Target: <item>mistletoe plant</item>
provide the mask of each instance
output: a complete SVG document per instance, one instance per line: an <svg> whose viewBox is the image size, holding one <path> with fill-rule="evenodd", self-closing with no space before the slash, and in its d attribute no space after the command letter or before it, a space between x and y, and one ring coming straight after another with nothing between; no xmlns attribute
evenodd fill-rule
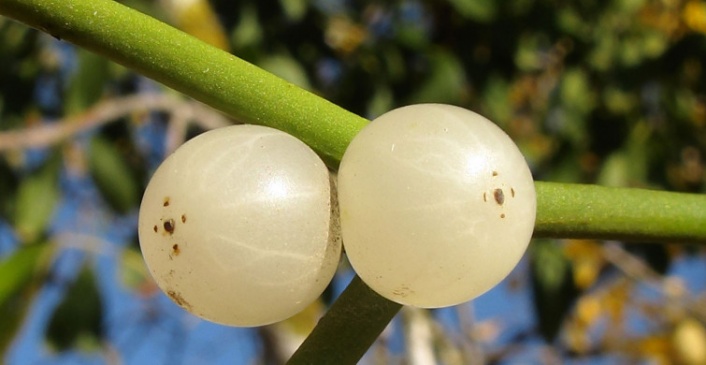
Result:
<svg viewBox="0 0 706 365"><path fill-rule="evenodd" d="M457 304L479 295L503 278L519 260L531 237L580 238L690 242L706 243L706 196L623 188L534 182L520 153L505 133L477 114L455 107L435 105L414 106L389 112L367 128L368 121L215 47L111 0L0 0L0 13L122 64L246 123L270 127L238 126L209 132L183 145L156 173L144 197L140 218L140 238L145 258L158 284L176 303L202 317L225 324L251 326L271 323L292 315L318 296L332 277L341 249L332 228L330 192L326 168L339 172L342 235L349 259L360 277L355 277L289 362L293 364L326 363L356 363L404 303L428 308ZM228 209L248 209L259 222L237 222L213 217L232 216ZM239 307L227 297L212 297L213 284L235 295L246 291L248 300ZM251 274L250 279L236 280L227 265L233 265ZM298 202L275 214L266 213L281 206L283 195ZM182 273L186 266L200 275L198 284ZM229 183L248 187L235 195ZM432 262L424 271L415 272L424 260ZM208 250L194 243L208 239ZM472 245L460 245L455 241L476 242ZM243 160L233 162L233 156L244 156Z"/></svg>

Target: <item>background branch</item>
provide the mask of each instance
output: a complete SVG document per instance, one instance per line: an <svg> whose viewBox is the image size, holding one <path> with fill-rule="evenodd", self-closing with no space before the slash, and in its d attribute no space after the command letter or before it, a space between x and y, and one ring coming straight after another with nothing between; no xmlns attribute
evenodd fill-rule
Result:
<svg viewBox="0 0 706 365"><path fill-rule="evenodd" d="M140 111L160 111L175 115L181 119L191 121L205 129L212 129L232 124L227 118L210 108L194 101L188 101L172 95L162 94L137 94L129 96L105 100L100 102L84 112L55 121L23 129L0 132L0 152L30 148L38 148L50 146L70 138L78 133L108 124L132 113Z"/></svg>
<svg viewBox="0 0 706 365"><path fill-rule="evenodd" d="M269 73L243 60L199 40L168 25L112 0L72 0L69 7L65 0L1 0L0 13L33 27L97 53L203 102L243 122L270 126L294 135L312 147L330 167L335 169L350 140L368 121L332 103Z"/></svg>

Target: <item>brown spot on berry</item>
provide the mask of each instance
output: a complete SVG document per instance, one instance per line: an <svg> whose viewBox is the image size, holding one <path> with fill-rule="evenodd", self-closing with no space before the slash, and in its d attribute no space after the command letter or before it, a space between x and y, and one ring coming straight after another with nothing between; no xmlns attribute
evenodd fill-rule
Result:
<svg viewBox="0 0 706 365"><path fill-rule="evenodd" d="M515 193L514 188L511 188L511 197L514 197L515 195Z"/></svg>
<svg viewBox="0 0 706 365"><path fill-rule="evenodd" d="M483 194L483 201L486 202L487 202L487 194L485 191Z"/></svg>
<svg viewBox="0 0 706 365"><path fill-rule="evenodd" d="M187 215L183 214L181 216L181 222L184 223L186 222L186 216Z"/></svg>
<svg viewBox="0 0 706 365"><path fill-rule="evenodd" d="M189 309L191 308L191 306L181 295L181 294L173 290L169 290L168 289L167 294L175 303L184 308Z"/></svg>
<svg viewBox="0 0 706 365"><path fill-rule="evenodd" d="M154 225L153 229L156 234L158 231L158 226L156 225Z"/></svg>
<svg viewBox="0 0 706 365"><path fill-rule="evenodd" d="M166 207L170 205L170 199L169 197L165 197L163 202L163 206Z"/></svg>
<svg viewBox="0 0 706 365"><path fill-rule="evenodd" d="M398 296L403 298L406 297L411 294L414 293L408 286L404 285L403 285L399 288L395 289L392 293L393 295Z"/></svg>
<svg viewBox="0 0 706 365"><path fill-rule="evenodd" d="M505 218L505 214L504 213L500 215L500 218Z"/></svg>
<svg viewBox="0 0 706 365"><path fill-rule="evenodd" d="M174 233L175 227L175 223L173 219L171 219L164 221L164 224L163 224L165 231L169 233L170 235Z"/></svg>
<svg viewBox="0 0 706 365"><path fill-rule="evenodd" d="M172 247L173 251L172 251L175 256L178 256L180 253L180 248L178 244L174 244Z"/></svg>
<svg viewBox="0 0 706 365"><path fill-rule="evenodd" d="M493 177L498 176L498 172L496 171L492 171L492 175Z"/></svg>
<svg viewBox="0 0 706 365"><path fill-rule="evenodd" d="M503 190L498 188L494 190L494 198L498 205L503 205L504 201L504 195Z"/></svg>

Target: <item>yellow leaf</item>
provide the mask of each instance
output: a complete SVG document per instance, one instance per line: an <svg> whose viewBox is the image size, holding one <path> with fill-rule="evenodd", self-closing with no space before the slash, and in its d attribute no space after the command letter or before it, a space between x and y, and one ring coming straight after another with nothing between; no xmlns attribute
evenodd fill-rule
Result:
<svg viewBox="0 0 706 365"><path fill-rule="evenodd" d="M583 297L578 301L576 309L576 318L578 322L586 326L586 327L590 327L600 316L602 312L600 299L590 295L588 295Z"/></svg>
<svg viewBox="0 0 706 365"><path fill-rule="evenodd" d="M601 247L598 242L590 240L569 240L564 247L564 252L568 260L573 263L574 281L578 289L585 289L589 287L594 283L605 263L602 253Z"/></svg>
<svg viewBox="0 0 706 365"><path fill-rule="evenodd" d="M330 19L326 27L325 36L326 43L332 48L346 55L350 54L358 48L366 39L368 35L364 27L343 16L335 16Z"/></svg>
<svg viewBox="0 0 706 365"><path fill-rule="evenodd" d="M588 353L591 349L591 344L587 329L583 325L576 322L570 322L565 329L565 333L564 337L567 347L574 352L578 354L583 354Z"/></svg>
<svg viewBox="0 0 706 365"><path fill-rule="evenodd" d="M648 357L651 362L655 364L669 364L669 355L670 345L669 340L666 336L660 335L656 335L643 338L640 339L636 345L635 351L640 356Z"/></svg>
<svg viewBox="0 0 706 365"><path fill-rule="evenodd" d="M325 308L321 300L316 300L302 311L286 320L279 323L280 326L286 328L290 331L302 336L306 336L311 332L321 316Z"/></svg>
<svg viewBox="0 0 706 365"><path fill-rule="evenodd" d="M682 13L682 17L687 27L693 31L706 34L706 4L702 1L688 1L684 7Z"/></svg>
<svg viewBox="0 0 706 365"><path fill-rule="evenodd" d="M182 30L207 43L226 51L229 51L229 43L223 27L215 12L207 0L164 0L165 6L176 26Z"/></svg>
<svg viewBox="0 0 706 365"><path fill-rule="evenodd" d="M134 248L128 248L123 250L119 260L120 269L119 272L120 283L129 289L134 290L141 296L146 297L150 296L158 291L158 287L152 278L141 254L139 250Z"/></svg>
<svg viewBox="0 0 706 365"><path fill-rule="evenodd" d="M615 325L620 325L623 321L623 317L629 293L631 290L630 282L625 281L614 284L607 293L603 295L602 306L605 309L609 316L609 322Z"/></svg>
<svg viewBox="0 0 706 365"><path fill-rule="evenodd" d="M672 344L675 355L679 361L679 364L690 365L706 364L706 328L704 328L704 324L692 318L688 318L681 321L676 327L672 337Z"/></svg>

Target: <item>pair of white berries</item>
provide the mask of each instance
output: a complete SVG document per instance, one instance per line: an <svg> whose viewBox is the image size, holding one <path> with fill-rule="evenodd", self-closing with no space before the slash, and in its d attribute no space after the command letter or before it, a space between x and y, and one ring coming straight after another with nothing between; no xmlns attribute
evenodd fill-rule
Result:
<svg viewBox="0 0 706 365"><path fill-rule="evenodd" d="M502 130L482 116L461 108L437 104L424 104L398 108L377 118L357 135L344 153L338 173L338 200L340 207L340 233L350 264L365 283L382 296L398 303L430 308L454 305L476 298L506 277L524 254L534 227L536 201L532 177L526 162L514 143ZM139 239L146 263L160 288L180 306L198 316L217 323L238 326L259 326L283 320L301 311L320 295L333 277L342 254L337 221L332 214L330 181L327 167L306 144L287 134L267 127L242 125L209 131L185 143L158 168L145 191L139 215Z"/></svg>

